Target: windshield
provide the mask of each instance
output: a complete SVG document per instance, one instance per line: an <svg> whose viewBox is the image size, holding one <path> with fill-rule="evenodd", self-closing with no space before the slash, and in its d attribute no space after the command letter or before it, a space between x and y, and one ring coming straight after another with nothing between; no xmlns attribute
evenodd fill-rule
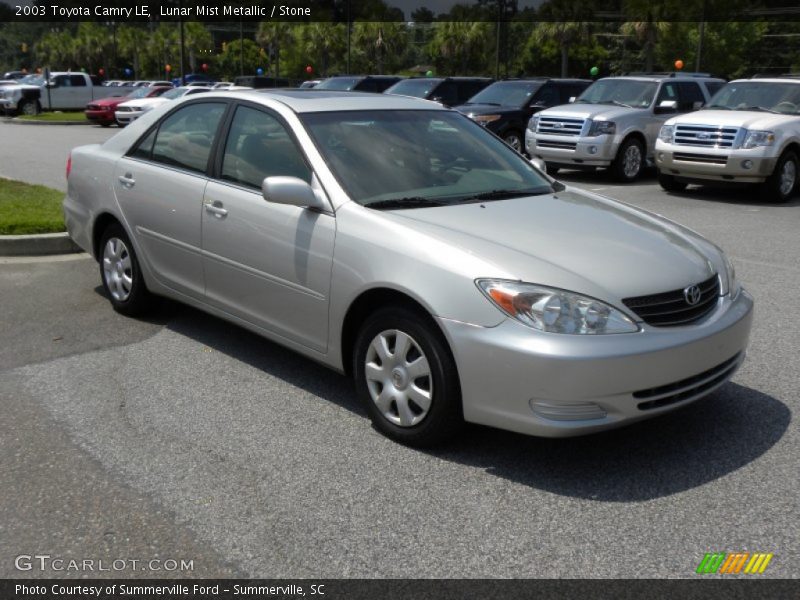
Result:
<svg viewBox="0 0 800 600"><path fill-rule="evenodd" d="M135 89L132 93L127 96L127 99L133 99L142 98L146 97L151 90L148 88L140 87Z"/></svg>
<svg viewBox="0 0 800 600"><path fill-rule="evenodd" d="M44 76L40 75L31 74L24 77L19 80L19 83L32 85L43 86L45 81Z"/></svg>
<svg viewBox="0 0 800 600"><path fill-rule="evenodd" d="M536 171L530 163L496 137L457 112L425 110L396 111L375 111L306 113L300 116L334 174L353 200L361 204L397 208L450 204L549 193L553 191L547 179Z"/></svg>
<svg viewBox="0 0 800 600"><path fill-rule="evenodd" d="M543 82L539 81L507 81L493 83L475 95L470 98L466 104L487 104L501 106L518 107L522 107L526 105L533 94L542 86Z"/></svg>
<svg viewBox="0 0 800 600"><path fill-rule="evenodd" d="M357 77L336 77L327 79L317 84L316 88L321 89L345 91L349 91L353 89L361 79Z"/></svg>
<svg viewBox="0 0 800 600"><path fill-rule="evenodd" d="M411 79L403 80L389 87L384 93L389 94L411 96L421 98L426 98L441 81L440 79Z"/></svg>
<svg viewBox="0 0 800 600"><path fill-rule="evenodd" d="M167 99L173 99L178 98L182 96L188 92L191 88L177 88L171 89L162 94L161 97Z"/></svg>
<svg viewBox="0 0 800 600"><path fill-rule="evenodd" d="M793 115L800 115L800 83L781 83L757 81L733 82L727 84L713 96L706 108L725 108L735 110L758 110Z"/></svg>
<svg viewBox="0 0 800 600"><path fill-rule="evenodd" d="M626 106L633 108L647 108L652 104L657 88L657 82L623 79L604 79L596 82L586 89L576 101L576 103L607 104Z"/></svg>

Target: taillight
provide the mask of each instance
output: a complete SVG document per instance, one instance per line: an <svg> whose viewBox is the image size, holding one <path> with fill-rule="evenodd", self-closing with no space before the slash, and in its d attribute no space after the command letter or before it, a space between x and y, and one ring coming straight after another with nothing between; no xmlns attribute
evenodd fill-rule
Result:
<svg viewBox="0 0 800 600"><path fill-rule="evenodd" d="M70 153L67 160L66 167L66 178L68 179L69 176L71 171L72 164L71 157L71 153Z"/></svg>

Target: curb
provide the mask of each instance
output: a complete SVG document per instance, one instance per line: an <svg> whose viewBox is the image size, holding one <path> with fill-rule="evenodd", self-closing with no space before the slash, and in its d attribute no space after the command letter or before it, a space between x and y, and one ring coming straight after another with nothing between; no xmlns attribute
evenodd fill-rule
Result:
<svg viewBox="0 0 800 600"><path fill-rule="evenodd" d="M71 240L66 232L57 233L22 235L0 235L0 256L37 256L63 254L82 252L84 251Z"/></svg>
<svg viewBox="0 0 800 600"><path fill-rule="evenodd" d="M7 118L2 120L2 122L12 124L35 125L45 126L58 125L78 126L81 125L92 125L93 123L87 119L86 121L36 121L13 118Z"/></svg>

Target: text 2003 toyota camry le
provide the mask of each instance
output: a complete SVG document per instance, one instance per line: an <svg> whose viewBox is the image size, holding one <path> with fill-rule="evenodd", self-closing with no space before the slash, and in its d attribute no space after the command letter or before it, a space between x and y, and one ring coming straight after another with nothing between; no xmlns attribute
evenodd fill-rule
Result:
<svg viewBox="0 0 800 600"><path fill-rule="evenodd" d="M310 90L209 93L154 110L104 144L80 147L72 152L64 208L70 236L99 260L102 281L114 307L124 314L139 314L154 294L172 297L252 330L339 371L349 372L377 429L404 443L422 445L442 440L467 421L535 435L564 436L593 432L659 414L696 400L726 382L743 360L751 325L752 298L737 284L732 266L720 249L696 234L665 219L553 181L494 136L461 115L425 101L398 97Z"/></svg>

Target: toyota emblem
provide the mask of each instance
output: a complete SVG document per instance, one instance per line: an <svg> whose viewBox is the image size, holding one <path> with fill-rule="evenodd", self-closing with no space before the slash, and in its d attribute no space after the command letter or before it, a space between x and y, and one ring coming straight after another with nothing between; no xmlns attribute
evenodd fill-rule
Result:
<svg viewBox="0 0 800 600"><path fill-rule="evenodd" d="M694 306L700 301L701 297L701 291L698 285L692 285L684 289L683 293L686 301L690 306Z"/></svg>

